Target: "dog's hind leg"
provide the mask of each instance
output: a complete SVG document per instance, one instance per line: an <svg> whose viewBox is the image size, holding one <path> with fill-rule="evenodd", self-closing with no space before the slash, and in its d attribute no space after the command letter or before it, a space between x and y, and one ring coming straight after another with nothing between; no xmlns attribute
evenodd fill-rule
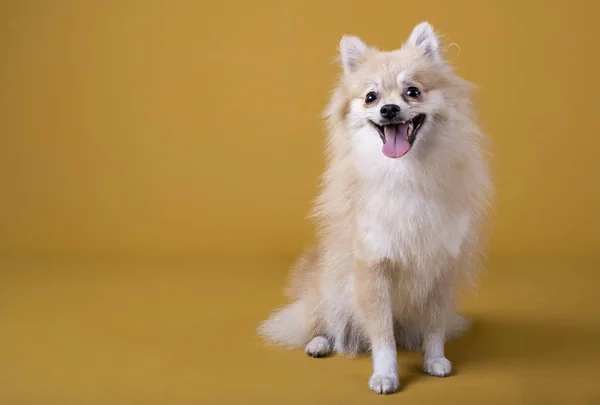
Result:
<svg viewBox="0 0 600 405"><path fill-rule="evenodd" d="M311 340L307 345L305 349L306 354L311 357L318 358L322 357L326 357L332 354L332 345L330 341L326 336L322 335L318 335Z"/></svg>

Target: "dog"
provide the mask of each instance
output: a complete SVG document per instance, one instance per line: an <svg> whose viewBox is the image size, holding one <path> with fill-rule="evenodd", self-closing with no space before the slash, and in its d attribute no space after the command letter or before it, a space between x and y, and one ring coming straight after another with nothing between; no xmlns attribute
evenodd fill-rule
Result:
<svg viewBox="0 0 600 405"><path fill-rule="evenodd" d="M444 57L439 37L431 24L423 22L414 27L407 40L395 51L382 51L367 45L357 36L344 35L339 45L340 77L324 114L327 126L327 165L322 178L322 187L311 214L318 224L317 243L301 255L292 270L288 290L289 304L275 311L259 326L258 333L269 342L291 348L303 347L310 357L323 357L336 353L350 356L366 352L372 355L373 373L369 380L370 389L379 394L394 393L400 388L397 358L397 349L422 350L424 371L432 376L444 377L450 375L452 366L444 353L445 342L466 330L469 321L456 312L459 287L466 282L472 286L485 258L485 226L494 190L489 167L486 135L477 122L472 101L475 86L457 75Z"/></svg>

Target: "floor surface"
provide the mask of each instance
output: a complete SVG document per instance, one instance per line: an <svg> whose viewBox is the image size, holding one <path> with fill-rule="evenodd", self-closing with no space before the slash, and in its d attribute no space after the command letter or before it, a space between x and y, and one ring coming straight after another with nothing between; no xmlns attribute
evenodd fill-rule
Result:
<svg viewBox="0 0 600 405"><path fill-rule="evenodd" d="M337 405L397 403L412 404L600 404L600 307L599 300L600 262L546 261L520 260L492 261L476 296L466 296L462 308L475 321L469 334L447 344L447 356L455 365L455 374L445 379L426 376L420 370L420 355L399 353L402 392L381 398L367 389L372 366L368 357L311 359L302 352L266 347L254 336L254 329L270 310L284 302L281 291L291 260L141 260L45 259L31 260L3 259L0 264L0 405L170 404L292 404Z"/></svg>

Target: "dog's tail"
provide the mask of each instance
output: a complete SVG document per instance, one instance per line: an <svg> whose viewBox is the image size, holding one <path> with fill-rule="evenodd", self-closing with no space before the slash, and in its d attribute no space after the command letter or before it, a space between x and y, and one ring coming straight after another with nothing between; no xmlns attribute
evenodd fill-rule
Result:
<svg viewBox="0 0 600 405"><path fill-rule="evenodd" d="M269 343L294 348L302 347L307 344L309 340L317 334L320 323L317 319L318 293L315 284L317 279L316 274L319 264L319 256L317 248L313 247L302 254L292 269L288 287L286 289L286 294L293 302L273 312L258 328L257 333Z"/></svg>
<svg viewBox="0 0 600 405"><path fill-rule="evenodd" d="M268 342L272 344L284 346L288 348L300 348L306 345L311 336L310 314L302 301L298 300L290 304L273 312L270 317L261 323L257 331L260 336Z"/></svg>

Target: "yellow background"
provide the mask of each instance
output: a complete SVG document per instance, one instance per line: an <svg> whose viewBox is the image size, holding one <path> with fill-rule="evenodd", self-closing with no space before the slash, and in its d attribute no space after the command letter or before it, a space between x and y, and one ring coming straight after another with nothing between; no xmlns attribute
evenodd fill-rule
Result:
<svg viewBox="0 0 600 405"><path fill-rule="evenodd" d="M311 241L313 226L304 220L323 168L323 126L320 117L337 74L336 48L342 35L350 32L385 50L400 46L416 23L428 19L454 46L447 55L461 75L479 86L476 99L481 122L493 141L493 170L498 193L493 220L490 274L478 298L465 305L484 319L479 340L458 342L455 356L463 359L463 374L444 381L423 380L400 395L422 400L439 394L462 403L465 389L513 402L539 400L547 384L526 375L544 375L553 356L571 367L560 376L562 394L588 395L598 351L589 334L556 324L599 321L594 292L600 234L600 104L598 3L591 1L283 1L123 1L5 0L0 3L0 245L2 254L0 310L3 378L0 383L1 403L131 403L140 398L158 403L289 403L291 395L316 403L362 403L376 399L367 392L368 359L351 363L338 359L314 365L296 353L267 351L252 339L252 327L281 300L279 291L294 254ZM502 370L502 361L516 351L522 361ZM560 342L580 336L572 351L561 351ZM469 345L476 347L484 360L470 364ZM513 337L525 346L501 346ZM351 377L331 377L351 367ZM539 327L531 321L556 317ZM542 344L548 351L531 356ZM486 358L487 348L500 357Z"/></svg>
<svg viewBox="0 0 600 405"><path fill-rule="evenodd" d="M5 1L0 4L2 40L0 143L0 246L9 250L80 252L253 253L294 252L311 237L312 228L304 219L323 167L323 135L320 117L339 68L333 63L341 34L352 33L386 50L399 46L417 22L427 19L462 50L452 47L448 55L460 73L480 87L477 98L482 123L494 142L494 171L498 189L493 254L595 254L600 238L600 170L597 154L600 147L598 103L600 58L593 45L599 34L595 2L539 1L403 2L381 5L359 2L267 1L256 2L56 1Z"/></svg>

